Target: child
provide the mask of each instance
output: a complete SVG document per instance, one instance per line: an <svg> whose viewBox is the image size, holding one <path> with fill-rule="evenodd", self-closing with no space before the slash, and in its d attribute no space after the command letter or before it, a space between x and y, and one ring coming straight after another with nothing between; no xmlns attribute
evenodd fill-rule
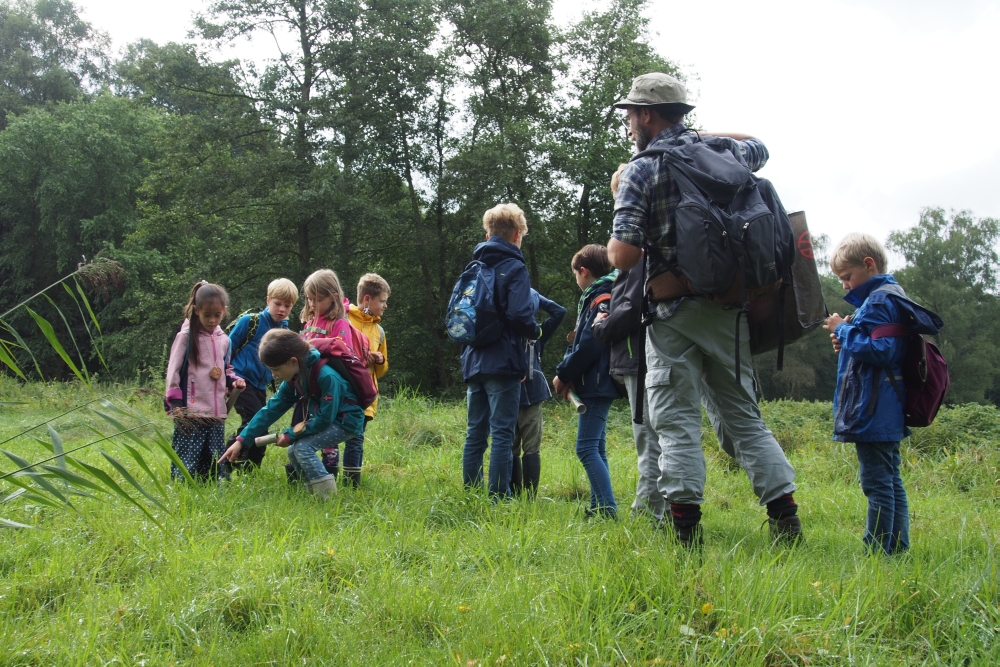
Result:
<svg viewBox="0 0 1000 667"><path fill-rule="evenodd" d="M536 312L541 310L550 315L540 327L542 333L537 341L524 341L529 365L528 377L521 384L520 406L512 447L511 492L519 496L525 487L532 497L536 494L540 477L540 447L542 439L542 403L551 397L548 383L542 371L541 362L545 344L554 333L566 315L566 309L557 303L542 296L536 290L531 289L532 310Z"/></svg>
<svg viewBox="0 0 1000 667"><path fill-rule="evenodd" d="M527 360L520 339L536 340L540 333L531 303L529 275L519 246L528 230L524 212L515 203L498 204L485 213L483 219L486 241L477 245L472 258L494 269L496 304L504 326L497 341L483 346L464 346L461 357L464 380L467 384L467 435L463 450L463 483L468 487L480 487L483 481L483 459L487 446L491 447L488 483L488 492L494 501L510 495L511 450L520 402L521 382L528 372Z"/></svg>
<svg viewBox="0 0 1000 667"><path fill-rule="evenodd" d="M867 526L863 539L868 548L890 554L905 552L909 547L909 524L907 496L900 475L900 441L911 433L904 423L902 397L897 395L890 375L901 378L901 364L906 352L907 337L871 337L872 331L877 326L902 322L902 311L930 313L905 297L904 291L886 271L886 253L880 242L869 234L851 233L836 247L831 260L831 268L848 292L844 300L858 308L852 316L844 318L835 313L824 322L823 328L830 332L834 350L839 353L837 387L834 397L834 440L855 443L859 463L861 487L868 500ZM937 333L933 330L915 328L915 333ZM894 384L902 388L901 379Z"/></svg>
<svg viewBox="0 0 1000 667"><path fill-rule="evenodd" d="M303 285L306 302L299 316L300 321L304 324L301 334L302 338L307 341L317 338L342 338L350 347L352 339L349 321L345 318L348 302L344 297L337 273L329 269L322 269L314 272L307 278ZM323 463L329 472L335 476L339 474L340 460L338 442L322 452ZM297 409L293 417L293 426L302 417ZM288 469L291 476L294 469Z"/></svg>
<svg viewBox="0 0 1000 667"><path fill-rule="evenodd" d="M216 467L215 463L224 449L225 431L227 385L241 389L246 386L244 380L236 376L229 362L230 341L219 325L227 313L228 295L221 286L201 281L194 285L184 311L185 319L171 347L166 378L166 403L175 422L173 448L190 474L202 479L217 478L228 479L230 468L226 465ZM172 465L171 478L179 479L184 476L177 466Z"/></svg>
<svg viewBox="0 0 1000 667"><path fill-rule="evenodd" d="M273 328L288 329L288 315L298 298L298 289L289 279L280 278L271 282L267 288L266 307L258 313L247 313L233 323L229 336L234 371L246 381L246 387L236 400L235 409L241 418L241 423L235 435L227 443L227 447L232 444L266 402L266 387L272 380L272 373L259 361L258 350L260 341L267 332ZM251 468L259 467L266 452L266 446L245 449L240 460L234 463L235 468L242 464Z"/></svg>
<svg viewBox="0 0 1000 667"><path fill-rule="evenodd" d="M377 274L369 273L360 278L357 288L357 305L349 305L348 318L350 323L362 332L368 339L370 352L367 360L369 371L377 390L378 384L377 379L384 376L388 369L386 338L384 330L379 323L387 307L387 301L390 295L390 288L386 280ZM363 455L364 433L367 423L375 417L378 399L366 409L364 425L360 434L345 441L343 468L347 482L355 486L360 485Z"/></svg>
<svg viewBox="0 0 1000 667"><path fill-rule="evenodd" d="M595 338L592 329L595 318L601 313L607 314L611 295L612 284L617 275L609 263L606 246L592 244L584 247L574 255L571 266L577 283L583 293L580 298L576 329L570 336L570 344L563 359L558 366L553 383L556 393L566 398L571 390L575 391L586 407L586 412L578 416L577 455L584 467L591 486L591 502L585 516L592 517L599 513L611 518L618 516L606 453L606 422L612 400L618 397L618 392L610 373L610 358L607 347Z"/></svg>
<svg viewBox="0 0 1000 667"><path fill-rule="evenodd" d="M288 454L290 462L311 493L322 499L327 499L337 491L335 477L327 471L316 452L333 447L361 430L364 418L364 413L347 381L331 367L323 365L316 379L318 394L311 393L309 378L315 364L320 361L320 354L298 335L287 330L273 329L266 334L260 344L259 358L282 383L277 392L249 423L244 431L223 455L220 461L233 461L237 459L245 443L252 449L256 438L296 403L304 404L305 421L282 432L275 445L289 448Z"/></svg>

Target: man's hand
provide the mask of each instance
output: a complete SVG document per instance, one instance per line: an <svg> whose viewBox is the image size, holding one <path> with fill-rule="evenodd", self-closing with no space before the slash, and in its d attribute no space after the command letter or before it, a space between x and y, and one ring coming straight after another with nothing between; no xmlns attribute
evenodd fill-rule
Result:
<svg viewBox="0 0 1000 667"><path fill-rule="evenodd" d="M555 393L563 398L568 400L570 391L574 390L572 383L563 383L557 375L553 380L553 386Z"/></svg>
<svg viewBox="0 0 1000 667"><path fill-rule="evenodd" d="M242 444L238 439L223 453L218 462L222 463L227 461L234 462L238 460L242 448Z"/></svg>

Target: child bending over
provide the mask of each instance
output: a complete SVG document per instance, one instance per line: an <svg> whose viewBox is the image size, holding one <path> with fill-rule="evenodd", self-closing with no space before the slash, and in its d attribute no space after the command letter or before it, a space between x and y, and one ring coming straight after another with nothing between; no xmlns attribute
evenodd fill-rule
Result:
<svg viewBox="0 0 1000 667"><path fill-rule="evenodd" d="M325 500L337 491L335 476L326 470L316 453L331 447L360 432L363 425L364 413L347 381L332 368L325 365L314 375L314 367L321 359L320 354L295 333L275 328L265 335L260 346L259 358L282 383L277 392L257 414L243 432L223 455L220 461L235 461L244 446L253 447L256 438L296 403L303 405L304 421L281 432L275 445L287 448L290 462L311 493ZM315 390L309 377L314 376Z"/></svg>

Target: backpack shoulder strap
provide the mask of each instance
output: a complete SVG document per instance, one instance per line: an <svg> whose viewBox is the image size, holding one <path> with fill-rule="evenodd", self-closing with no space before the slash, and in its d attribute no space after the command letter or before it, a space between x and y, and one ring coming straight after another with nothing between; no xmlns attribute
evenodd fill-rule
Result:
<svg viewBox="0 0 1000 667"><path fill-rule="evenodd" d="M308 389L309 394L316 396L320 396L320 390L318 384L319 375L323 367L326 366L328 359L322 356L313 364L309 374Z"/></svg>
<svg viewBox="0 0 1000 667"><path fill-rule="evenodd" d="M602 303L609 302L611 299L611 293L604 293L594 298L589 307L590 310L592 310Z"/></svg>
<svg viewBox="0 0 1000 667"><path fill-rule="evenodd" d="M887 337L901 337L913 335L913 330L909 327L899 324L887 324L879 325L873 328L870 334L870 338L875 340Z"/></svg>

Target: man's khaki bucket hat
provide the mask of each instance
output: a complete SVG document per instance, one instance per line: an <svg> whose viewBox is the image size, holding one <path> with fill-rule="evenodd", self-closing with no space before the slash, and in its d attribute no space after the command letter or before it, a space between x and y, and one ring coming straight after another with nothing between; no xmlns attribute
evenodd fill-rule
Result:
<svg viewBox="0 0 1000 667"><path fill-rule="evenodd" d="M670 105L687 114L696 107L687 103L687 96L686 89L680 81L673 77L663 73L654 72L638 76L633 80L631 89L627 97L617 102L612 106L619 108L634 106Z"/></svg>

